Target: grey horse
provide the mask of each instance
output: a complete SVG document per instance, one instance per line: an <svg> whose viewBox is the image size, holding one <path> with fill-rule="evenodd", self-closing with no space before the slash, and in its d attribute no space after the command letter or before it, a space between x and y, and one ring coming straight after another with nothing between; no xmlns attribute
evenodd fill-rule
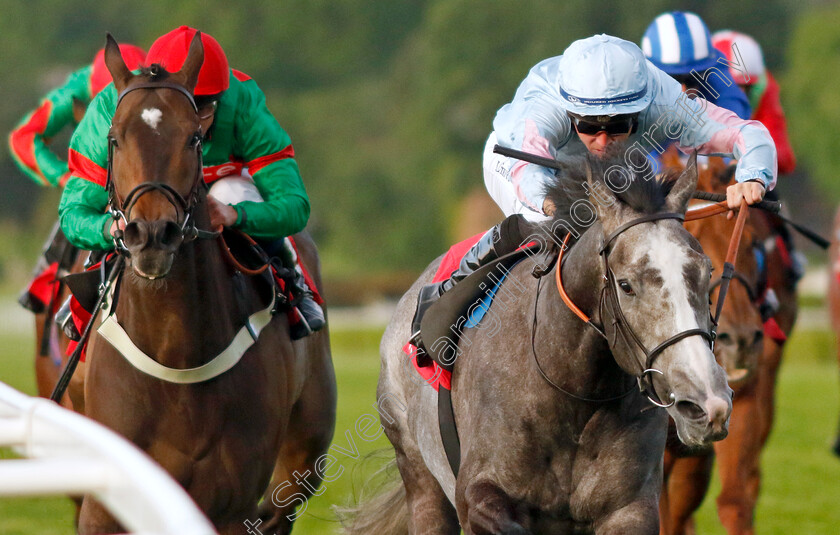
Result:
<svg viewBox="0 0 840 535"><path fill-rule="evenodd" d="M554 272L540 280L531 275L533 262L524 261L511 270L499 293L517 298L494 301L481 325L464 330L452 378L452 401L460 439L461 464L457 480L446 458L438 426L437 393L414 372L402 349L410 335L409 326L420 287L431 279L441 259L434 261L401 300L381 342L381 372L378 387L383 427L395 450L401 480L374 500L359 506L348 533L470 534L658 534L658 507L668 415L675 420L680 439L687 445L700 445L726 437L732 394L709 346L711 323L708 300L711 263L680 221L698 180L694 159L682 175L656 180L636 176L621 193L612 192L601 178L613 162L590 161L588 176L566 176L551 193L559 210L547 232L555 236L562 227L580 238L565 254L561 284L573 303L592 318L592 326L581 320L561 298ZM582 216L587 206L594 210L590 218Z"/></svg>

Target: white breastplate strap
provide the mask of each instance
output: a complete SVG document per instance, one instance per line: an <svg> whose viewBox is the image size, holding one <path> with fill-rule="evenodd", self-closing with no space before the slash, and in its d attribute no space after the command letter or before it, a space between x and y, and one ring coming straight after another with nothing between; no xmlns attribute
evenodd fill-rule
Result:
<svg viewBox="0 0 840 535"><path fill-rule="evenodd" d="M170 368L157 362L138 348L118 322L115 314L108 315L97 330L123 357L137 369L156 378L172 383L189 384L204 382L219 376L229 370L239 362L244 354L257 339L261 331L272 319L271 311L274 305L274 297L267 308L260 310L249 316L247 323L239 331L226 349L212 360L199 367L184 369Z"/></svg>

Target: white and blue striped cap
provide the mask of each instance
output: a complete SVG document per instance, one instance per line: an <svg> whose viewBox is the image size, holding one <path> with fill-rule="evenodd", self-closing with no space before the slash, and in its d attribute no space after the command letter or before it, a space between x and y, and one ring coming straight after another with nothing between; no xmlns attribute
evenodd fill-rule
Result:
<svg viewBox="0 0 840 535"><path fill-rule="evenodd" d="M661 14L649 25L642 39L642 50L647 58L660 69L671 75L688 74L693 70L701 72L716 64L717 60L721 55L712 45L709 29L699 16L690 12L674 11Z"/></svg>
<svg viewBox="0 0 840 535"><path fill-rule="evenodd" d="M633 43L614 37L602 34L573 42L564 52L560 60L558 74L559 97L566 110L582 116L627 114L640 112L649 105L653 97L647 86L648 76L648 65L640 49Z"/></svg>

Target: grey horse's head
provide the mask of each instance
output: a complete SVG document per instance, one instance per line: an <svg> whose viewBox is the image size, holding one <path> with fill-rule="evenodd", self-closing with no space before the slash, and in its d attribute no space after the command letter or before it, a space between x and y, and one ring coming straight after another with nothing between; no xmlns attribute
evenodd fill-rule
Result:
<svg viewBox="0 0 840 535"><path fill-rule="evenodd" d="M600 307L601 320L616 362L629 374L640 376L674 419L680 440L689 445L699 445L725 438L732 405L732 392L727 383L724 370L717 364L707 336L694 334L673 340L652 359L648 356L657 346L686 331L710 331L709 292L711 264L695 238L685 230L680 219L657 219L624 227L629 223L656 214L671 213L684 214L697 182L696 158L692 157L685 171L677 176L653 177L646 168L639 171L625 165L622 160L588 160L587 193L601 226L593 226L592 232L601 232L600 242L605 249L600 262L604 271L605 296Z"/></svg>

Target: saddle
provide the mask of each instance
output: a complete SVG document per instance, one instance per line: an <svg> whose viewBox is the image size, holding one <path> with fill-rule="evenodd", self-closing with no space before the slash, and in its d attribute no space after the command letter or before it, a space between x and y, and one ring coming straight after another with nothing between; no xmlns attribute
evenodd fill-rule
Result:
<svg viewBox="0 0 840 535"><path fill-rule="evenodd" d="M460 352L458 345L464 328L475 326L487 310L499 287L513 267L526 257L534 255L535 246L520 249L492 261L478 269L441 296L428 310L421 321L421 339L425 341L423 351L418 351L417 365L421 367L430 365L429 358L447 372L451 373L456 359Z"/></svg>
<svg viewBox="0 0 840 535"><path fill-rule="evenodd" d="M451 397L451 376L457 358L460 354L459 343L463 335L463 328L478 327L481 319L490 307L490 303L498 294L502 284L513 267L527 256L533 256L538 249L536 245L522 248L492 261L478 269L441 296L428 310L421 321L421 340L425 340L426 348L416 348L408 342L403 349L412 359L418 371L438 392L438 415L441 438L450 467L456 477L460 467L460 444ZM423 369L433 368L433 380Z"/></svg>

